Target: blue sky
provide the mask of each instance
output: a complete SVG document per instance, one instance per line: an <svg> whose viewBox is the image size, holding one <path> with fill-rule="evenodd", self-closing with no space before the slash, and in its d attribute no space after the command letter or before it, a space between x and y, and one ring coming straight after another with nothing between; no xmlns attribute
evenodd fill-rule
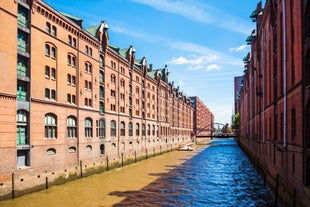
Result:
<svg viewBox="0 0 310 207"><path fill-rule="evenodd" d="M84 28L99 24L103 20L109 24L109 42L121 48L126 48L133 44L136 50L136 59L146 57L148 64L153 64L153 69L162 68L167 64L170 71L169 81L173 81L187 96L198 96L214 114L215 122L230 123L234 104L233 77L242 75L244 69L243 58L250 50L245 41L255 27L249 16L256 7L258 0L90 0L86 1L66 0L43 0L55 9L83 19Z"/></svg>

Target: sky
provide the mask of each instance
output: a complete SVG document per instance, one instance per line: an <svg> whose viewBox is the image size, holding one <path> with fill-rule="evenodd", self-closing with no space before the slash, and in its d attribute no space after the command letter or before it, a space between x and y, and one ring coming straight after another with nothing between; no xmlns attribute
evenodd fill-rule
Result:
<svg viewBox="0 0 310 207"><path fill-rule="evenodd" d="M170 72L169 82L173 81L175 86L179 86L182 92L188 96L197 96L214 114L215 123L231 123L231 117L234 111L234 76L243 76L244 64L242 60L250 50L250 47L245 41L255 27L255 25L249 17L260 0L89 0L85 1L67 0L43 0L57 10L83 19L83 27L87 28L94 25L98 25L102 21L107 21L109 28L109 43L122 48L127 48L132 44L136 50L135 58L140 59L146 56L147 64L153 64L153 69L164 68L166 64Z"/></svg>

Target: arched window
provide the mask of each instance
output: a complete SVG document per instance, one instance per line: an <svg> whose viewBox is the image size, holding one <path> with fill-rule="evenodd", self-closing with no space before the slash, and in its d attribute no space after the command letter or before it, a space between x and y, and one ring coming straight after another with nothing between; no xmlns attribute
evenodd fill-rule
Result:
<svg viewBox="0 0 310 207"><path fill-rule="evenodd" d="M128 129L129 127L129 132L128 130L129 136L133 136L133 126L132 122L129 122Z"/></svg>
<svg viewBox="0 0 310 207"><path fill-rule="evenodd" d="M51 139L52 138L56 138L57 136L57 123L56 116L53 114L46 114L45 117L45 138Z"/></svg>
<svg viewBox="0 0 310 207"><path fill-rule="evenodd" d="M75 138L77 137L77 133L76 118L73 116L69 116L67 119L67 138Z"/></svg>
<svg viewBox="0 0 310 207"><path fill-rule="evenodd" d="M91 145L87 145L86 148L87 153L88 152L92 151L92 146Z"/></svg>
<svg viewBox="0 0 310 207"><path fill-rule="evenodd" d="M17 123L17 132L16 137L17 141L17 145L22 145L29 144L28 135L28 114L27 112L23 110L19 110L17 113L16 121Z"/></svg>
<svg viewBox="0 0 310 207"><path fill-rule="evenodd" d="M115 137L116 135L116 121L112 120L111 123L111 127L110 131L111 137Z"/></svg>
<svg viewBox="0 0 310 207"><path fill-rule="evenodd" d="M93 132L92 125L92 119L88 118L86 118L85 121L85 137L87 138L91 138L93 135L92 130Z"/></svg>
<svg viewBox="0 0 310 207"><path fill-rule="evenodd" d="M120 124L120 134L121 136L125 136L125 122L122 121Z"/></svg>
<svg viewBox="0 0 310 207"><path fill-rule="evenodd" d="M136 136L139 136L140 129L139 128L139 123L136 123Z"/></svg>
<svg viewBox="0 0 310 207"><path fill-rule="evenodd" d="M99 122L99 136L100 138L104 138L105 136L105 119L100 119Z"/></svg>
<svg viewBox="0 0 310 207"><path fill-rule="evenodd" d="M49 156L57 154L56 153L56 149L52 148L49 148L47 151L47 155Z"/></svg>
<svg viewBox="0 0 310 207"><path fill-rule="evenodd" d="M69 153L75 153L76 151L76 147L69 147L68 150Z"/></svg>

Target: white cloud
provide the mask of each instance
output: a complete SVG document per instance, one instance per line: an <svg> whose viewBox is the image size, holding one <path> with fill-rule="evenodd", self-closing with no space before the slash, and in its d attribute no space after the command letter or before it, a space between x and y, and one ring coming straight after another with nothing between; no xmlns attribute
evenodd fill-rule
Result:
<svg viewBox="0 0 310 207"><path fill-rule="evenodd" d="M250 46L248 45L241 45L241 46L233 48L230 48L229 51L234 52L242 52L247 50Z"/></svg>
<svg viewBox="0 0 310 207"><path fill-rule="evenodd" d="M250 33L253 27L249 22L244 21L239 18L226 13L205 3L200 3L194 0L188 1L190 0L167 1L169 0L131 0L134 2L152 7L158 10L179 15L184 17L193 21L199 22L207 24L212 24L216 26L240 33L246 34Z"/></svg>
<svg viewBox="0 0 310 207"><path fill-rule="evenodd" d="M208 65L206 69L206 71L216 70L220 70L221 68L222 67L216 64L211 64L213 65Z"/></svg>

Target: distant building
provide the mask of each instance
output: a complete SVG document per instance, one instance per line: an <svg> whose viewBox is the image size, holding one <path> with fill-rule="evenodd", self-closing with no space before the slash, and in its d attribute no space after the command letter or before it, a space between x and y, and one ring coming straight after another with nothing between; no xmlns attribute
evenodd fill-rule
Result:
<svg viewBox="0 0 310 207"><path fill-rule="evenodd" d="M210 110L199 98L199 97L194 96L196 97L190 97L194 109L193 128L193 133L198 136L207 136L211 135L213 131L214 117L213 113Z"/></svg>
<svg viewBox="0 0 310 207"><path fill-rule="evenodd" d="M239 113L239 107L240 91L242 86L243 76L236 76L238 77L234 77L234 114Z"/></svg>

